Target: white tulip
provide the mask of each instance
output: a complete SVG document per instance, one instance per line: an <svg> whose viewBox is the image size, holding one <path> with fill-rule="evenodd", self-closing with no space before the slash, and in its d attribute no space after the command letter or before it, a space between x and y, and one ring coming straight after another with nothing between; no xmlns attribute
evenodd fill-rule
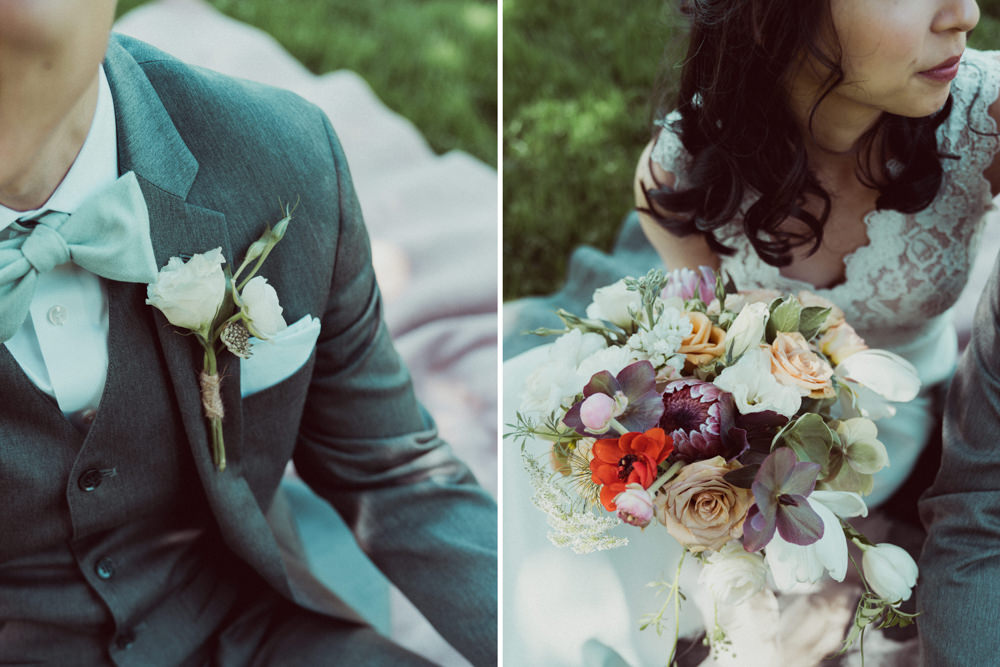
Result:
<svg viewBox="0 0 1000 667"><path fill-rule="evenodd" d="M862 566L865 578L875 593L888 602L895 603L908 600L917 581L918 569L916 562L904 549L889 543L880 543L874 546L863 547Z"/></svg>
<svg viewBox="0 0 1000 667"><path fill-rule="evenodd" d="M859 494L848 492L815 490L806 498L809 505L823 521L824 531L819 540L809 545L799 545L785 541L777 531L765 549L767 562L776 585L781 591L788 591L799 582L818 582L826 572L835 581L843 581L847 571L848 557L847 541L838 517L845 518L867 515L867 507Z"/></svg>
<svg viewBox="0 0 1000 667"><path fill-rule="evenodd" d="M921 384L914 366L901 356L885 350L869 349L856 352L839 363L835 370L837 375L860 384L888 400L899 402L909 401L916 397Z"/></svg>
<svg viewBox="0 0 1000 667"><path fill-rule="evenodd" d="M757 349L762 341L769 316L769 309L767 304L759 302L745 304L728 330L725 341L725 358L728 364L737 360L749 350Z"/></svg>
<svg viewBox="0 0 1000 667"><path fill-rule="evenodd" d="M206 338L226 292L226 279L221 266L225 261L219 248L193 255L186 263L179 257L172 257L158 273L155 281L147 286L147 296L146 303L159 309L173 325L196 332Z"/></svg>

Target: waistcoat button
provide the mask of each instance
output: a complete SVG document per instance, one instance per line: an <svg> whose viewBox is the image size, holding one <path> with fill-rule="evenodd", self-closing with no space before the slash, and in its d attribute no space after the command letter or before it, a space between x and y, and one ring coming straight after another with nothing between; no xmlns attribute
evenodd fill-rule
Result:
<svg viewBox="0 0 1000 667"><path fill-rule="evenodd" d="M117 636L115 643L118 648L122 650L129 649L133 644L135 640L134 634L130 631L126 630Z"/></svg>
<svg viewBox="0 0 1000 667"><path fill-rule="evenodd" d="M101 484L103 477L102 473L97 469L90 468L83 472L78 479L78 485L80 489L86 492L92 492Z"/></svg>
<svg viewBox="0 0 1000 667"><path fill-rule="evenodd" d="M95 567L95 571L98 577L105 580L109 579L114 575L115 569L114 561L108 557L104 557L98 561Z"/></svg>

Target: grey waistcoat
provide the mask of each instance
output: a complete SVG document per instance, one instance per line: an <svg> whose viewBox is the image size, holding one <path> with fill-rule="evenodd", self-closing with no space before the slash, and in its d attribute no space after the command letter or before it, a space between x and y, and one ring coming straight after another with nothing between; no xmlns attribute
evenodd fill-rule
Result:
<svg viewBox="0 0 1000 667"><path fill-rule="evenodd" d="M109 282L110 360L106 386L95 418L86 433L69 422L52 399L33 386L4 346L0 346L0 492L6 506L0 514L0 662L70 664L178 664L215 630L231 606L236 592L230 553L221 544L185 440L175 398L165 383L151 380L166 375L151 309L144 304L144 286ZM176 441L176 448L150 445Z"/></svg>

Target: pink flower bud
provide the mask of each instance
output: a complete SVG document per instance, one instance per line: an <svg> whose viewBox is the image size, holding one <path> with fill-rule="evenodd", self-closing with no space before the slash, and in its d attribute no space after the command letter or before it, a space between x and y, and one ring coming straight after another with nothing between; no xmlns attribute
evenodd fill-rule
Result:
<svg viewBox="0 0 1000 667"><path fill-rule="evenodd" d="M650 495L639 483L630 483L623 492L619 493L614 499L617 509L617 516L625 523L642 528L646 527L653 517L653 503Z"/></svg>
<svg viewBox="0 0 1000 667"><path fill-rule="evenodd" d="M588 430L595 433L602 433L607 430L611 421L615 417L616 402L612 397L602 393L595 393L584 400L580 408L580 419Z"/></svg>

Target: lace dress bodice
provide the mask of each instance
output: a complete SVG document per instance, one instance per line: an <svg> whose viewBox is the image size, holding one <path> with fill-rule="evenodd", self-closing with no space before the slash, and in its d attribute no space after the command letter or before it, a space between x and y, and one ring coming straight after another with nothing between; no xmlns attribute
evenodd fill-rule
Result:
<svg viewBox="0 0 1000 667"><path fill-rule="evenodd" d="M943 380L951 373L957 355L948 314L965 285L983 225L984 214L993 206L990 186L982 174L1000 148L996 125L987 111L1000 92L1000 54L970 50L966 51L952 89L953 107L947 120L937 129L939 150L959 159L942 159L943 179L938 194L928 207L912 215L890 210L870 211L864 218L869 242L844 258L846 280L830 288L817 288L809 283L782 275L780 269L761 260L742 231L742 219L736 219L716 232L720 241L736 253L721 257L721 265L740 289L769 288L787 292L810 290L834 302L844 310L847 319L872 346L893 349L914 362L925 385ZM677 176L677 187L681 189L691 160L670 125L677 112L667 116L652 154L654 161ZM754 199L750 195L744 202L744 210Z"/></svg>

